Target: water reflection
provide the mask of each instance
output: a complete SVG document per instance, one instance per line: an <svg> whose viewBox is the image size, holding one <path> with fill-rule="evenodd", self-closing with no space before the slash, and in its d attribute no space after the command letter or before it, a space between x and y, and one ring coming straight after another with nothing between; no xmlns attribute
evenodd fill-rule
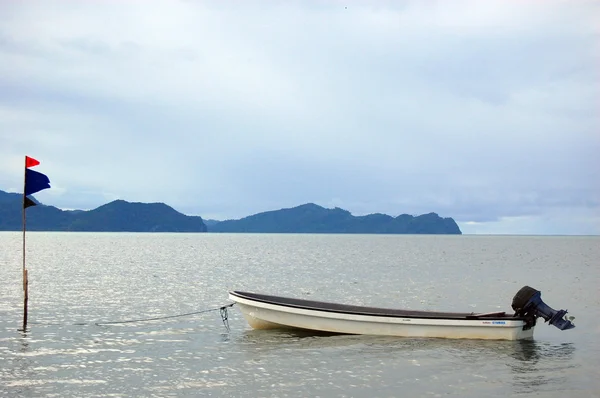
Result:
<svg viewBox="0 0 600 398"><path fill-rule="evenodd" d="M570 343L554 344L546 342L532 341L518 341L518 349L511 355L516 361L507 362L513 376L513 383L516 393L522 393L537 392L541 390L569 390L568 382L569 382L568 369L578 367L573 362L573 358L575 350L574 344Z"/></svg>
<svg viewBox="0 0 600 398"><path fill-rule="evenodd" d="M542 391L566 391L577 386L569 386L570 375L569 369L577 367L573 359L575 350L574 343L563 343L559 344L540 341L503 341L402 338L379 336L344 335L298 331L249 330L231 338L231 342L247 348L239 350L250 360L258 360L268 357L283 355L298 351L317 352L322 355L356 355L388 361L388 366L401 366L396 362L402 358L421 358L422 363L427 363L432 369L444 367L439 358L451 358L452 363L464 367L465 372L478 373L478 368L492 365L496 368L509 368L508 372L500 372L489 380L506 378L512 386L515 393L530 393Z"/></svg>
<svg viewBox="0 0 600 398"><path fill-rule="evenodd" d="M13 380L26 380L28 375L32 373L32 369L35 365L33 360L27 356L32 350L31 343L31 339L27 334L27 332L19 331L19 337L14 339L13 344L14 352L17 352L21 355L10 355L10 351L6 353L9 354L0 370L0 379ZM27 396L30 392L31 387L25 384L15 386L14 393L20 396ZM9 364L8 368L6 368L6 364ZM9 342L9 349L11 345Z"/></svg>
<svg viewBox="0 0 600 398"><path fill-rule="evenodd" d="M390 336L351 335L312 331L292 330L255 330L251 329L237 335L231 336L231 342L243 345L251 345L258 349L272 351L283 350L292 348L299 349L329 348L353 346L360 346L366 351L415 350L433 351L438 350L456 354L468 358L503 358L512 363L514 358L519 361L514 367L526 367L548 358L561 358L567 360L573 356L574 347L572 343L557 345L529 340L516 341L474 340L467 339L401 338Z"/></svg>
<svg viewBox="0 0 600 398"><path fill-rule="evenodd" d="M514 358L527 363L528 365L535 364L539 361L544 359L557 360L557 359L564 360L572 359L575 348L574 343L568 343L554 344L546 342L542 342L533 340L524 340L515 342L519 347Z"/></svg>

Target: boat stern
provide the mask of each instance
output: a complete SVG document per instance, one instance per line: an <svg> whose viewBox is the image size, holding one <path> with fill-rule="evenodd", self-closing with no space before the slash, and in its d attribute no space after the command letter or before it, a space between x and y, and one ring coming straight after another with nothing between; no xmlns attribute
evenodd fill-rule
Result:
<svg viewBox="0 0 600 398"><path fill-rule="evenodd" d="M523 286L516 294L513 298L512 307L515 312L515 316L523 317L529 325L533 327L538 317L542 317L545 321L561 330L568 330L576 327L571 321L575 318L573 317L566 318L567 310L555 310L543 302L541 298L541 292L529 286Z"/></svg>

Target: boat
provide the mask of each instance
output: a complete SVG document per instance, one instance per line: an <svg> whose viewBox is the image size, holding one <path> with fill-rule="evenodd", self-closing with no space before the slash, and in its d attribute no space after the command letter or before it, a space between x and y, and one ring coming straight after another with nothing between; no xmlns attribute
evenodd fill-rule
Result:
<svg viewBox="0 0 600 398"><path fill-rule="evenodd" d="M547 322L561 330L574 329L573 317L566 318L567 310L554 310L541 300L541 292L528 286L523 286L515 295L512 302L513 313L500 312L474 313L423 311L360 306L293 298L239 291L229 291L229 298L239 306L242 315L253 329L297 329L306 331L325 332L337 334L377 335L409 337L502 340L520 340L533 339L533 334L537 319L541 317Z"/></svg>

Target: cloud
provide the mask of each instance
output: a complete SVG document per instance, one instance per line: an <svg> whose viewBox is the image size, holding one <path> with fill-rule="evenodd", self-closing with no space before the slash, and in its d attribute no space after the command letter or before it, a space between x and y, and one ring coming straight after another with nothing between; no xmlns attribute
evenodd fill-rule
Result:
<svg viewBox="0 0 600 398"><path fill-rule="evenodd" d="M4 2L0 8L0 86L0 189L18 186L24 153L40 158L45 172L62 188L61 195L47 196L48 202L61 207L94 207L106 202L105 192L133 201L162 201L188 213L223 219L307 202L334 203L355 213L385 212L392 215L435 211L463 222L485 223L484 231L504 230L503 225L535 225L539 233L567 228L576 232L566 208L595 220L599 209L600 121L596 105L600 103L598 3L590 1L566 2L467 1L445 2L271 2L218 3L210 2L85 2L74 5L53 1L28 3ZM560 213L564 217L551 225L532 221ZM591 230L582 220L582 230Z"/></svg>

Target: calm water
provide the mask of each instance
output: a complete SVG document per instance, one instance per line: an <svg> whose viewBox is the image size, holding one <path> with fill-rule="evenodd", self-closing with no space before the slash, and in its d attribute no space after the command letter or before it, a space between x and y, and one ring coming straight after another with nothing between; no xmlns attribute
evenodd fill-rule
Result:
<svg viewBox="0 0 600 398"><path fill-rule="evenodd" d="M28 233L28 266L30 274L30 332L18 333L22 317L21 234L0 232L0 396L161 396L302 397L434 397L443 396L600 397L600 237L514 237L458 236L139 234L54 233ZM540 322L533 342L462 341L437 339L409 339L362 336L313 336L250 329L235 306L229 312L230 333L224 326L218 311L175 319L115 325L95 325L102 322L171 315L218 307L228 303L226 291L236 289L365 305L424 309L480 311L509 310L512 297L526 283L542 291L544 300L554 308L568 308L578 328L563 332Z"/></svg>

